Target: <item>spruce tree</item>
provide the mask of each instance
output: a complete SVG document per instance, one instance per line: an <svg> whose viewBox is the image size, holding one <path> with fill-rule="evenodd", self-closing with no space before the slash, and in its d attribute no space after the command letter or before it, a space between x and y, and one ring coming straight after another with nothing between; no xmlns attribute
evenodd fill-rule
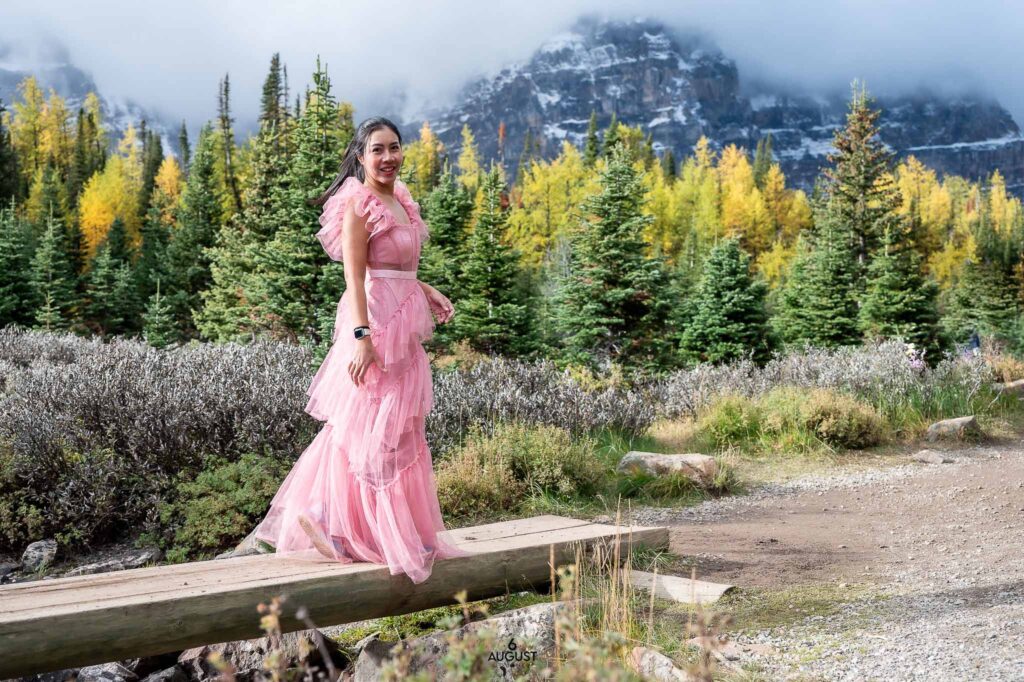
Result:
<svg viewBox="0 0 1024 682"><path fill-rule="evenodd" d="M828 156L829 165L823 172L826 179L825 190L837 218L852 233L858 288L863 289L867 265L885 230L900 220L898 212L902 202L901 195L891 176L892 155L879 138L877 120L881 112L872 108L873 101L862 87L859 91L855 81L845 127L836 132L833 142L836 151Z"/></svg>
<svg viewBox="0 0 1024 682"><path fill-rule="evenodd" d="M615 148L620 142L619 126L616 114L613 112L608 126L604 134L604 136L601 154L606 159L610 158Z"/></svg>
<svg viewBox="0 0 1024 682"><path fill-rule="evenodd" d="M519 284L518 253L506 243L507 214L500 203L504 184L498 167L493 164L482 185L482 203L469 244L460 279L462 294L453 323L454 338L467 340L472 349L491 354L519 355L529 352L533 347L528 308Z"/></svg>
<svg viewBox="0 0 1024 682"><path fill-rule="evenodd" d="M167 290L167 302L171 307L179 328L189 337L194 336L193 311L199 309L201 302L200 294L211 282L209 248L213 245L221 220L221 201L214 177L214 133L207 123L202 129L183 194L175 228L166 251L168 273L170 281Z"/></svg>
<svg viewBox="0 0 1024 682"><path fill-rule="evenodd" d="M677 177L677 164L672 149L667 149L662 158L662 166L663 172L666 178L673 179Z"/></svg>
<svg viewBox="0 0 1024 682"><path fill-rule="evenodd" d="M780 296L780 311L775 321L780 336L790 343L808 343L815 346L829 347L857 344L860 339L855 281L855 265L850 235L837 215L827 207L817 209L817 221L809 242L801 237L798 241L798 253L791 265L789 275Z"/></svg>
<svg viewBox="0 0 1024 682"><path fill-rule="evenodd" d="M280 54L276 52L272 55L269 70L263 84L259 121L260 128L279 130L283 127L285 115L283 110L286 98L283 92L283 84L281 68Z"/></svg>
<svg viewBox="0 0 1024 682"><path fill-rule="evenodd" d="M642 213L643 188L642 179L634 168L627 150L615 147L600 180L601 191L587 200L582 207L584 221L572 232L567 273L560 282L555 315L561 338L564 359L593 367L605 361L614 361L631 370L642 368L657 371L671 358L672 345L666 334L666 321L671 304L663 295L668 279L663 261L646 257L646 245L641 234L653 218Z"/></svg>
<svg viewBox="0 0 1024 682"><path fill-rule="evenodd" d="M223 172L226 191L232 207L232 214L239 213L242 209L241 197L234 160L235 150L235 143L233 125L234 120L230 112L230 88L229 75L225 74L224 79L220 82L218 100L218 137L223 157Z"/></svg>
<svg viewBox="0 0 1024 682"><path fill-rule="evenodd" d="M191 150L188 135L187 127L185 121L183 120L179 130L178 141L181 158L181 170L186 178L189 177L191 165Z"/></svg>
<svg viewBox="0 0 1024 682"><path fill-rule="evenodd" d="M18 180L20 176L17 155L13 143L10 130L4 125L6 108L0 98L0 201L5 203L10 199L17 199L19 185Z"/></svg>
<svg viewBox="0 0 1024 682"><path fill-rule="evenodd" d="M0 328L10 324L29 325L33 322L34 292L31 285L30 268L31 263L25 224L17 218L13 199L8 207L0 205Z"/></svg>
<svg viewBox="0 0 1024 682"><path fill-rule="evenodd" d="M461 297L459 274L459 266L466 252L469 233L468 229L474 208L473 197L456 179L446 164L438 183L424 201L424 217L429 226L430 238L424 243L419 270L423 273L422 279L437 288L454 302Z"/></svg>
<svg viewBox="0 0 1024 682"><path fill-rule="evenodd" d="M772 156L772 140L771 135L769 132L766 137L759 140L757 144L756 149L753 166L753 172L755 184L759 189L764 189L764 181L773 163Z"/></svg>
<svg viewBox="0 0 1024 682"><path fill-rule="evenodd" d="M140 191L139 210L142 215L149 209L152 195L155 185L155 180L164 157L162 142L159 136L153 130L147 130L143 137L143 156L142 185Z"/></svg>
<svg viewBox="0 0 1024 682"><path fill-rule="evenodd" d="M887 228L883 234L881 243L869 266L867 275L868 285L859 313L859 325L865 336L872 339L885 338L901 338L926 352L929 358L936 357L941 349L938 335L937 284L922 275L919 256L910 244L908 230L897 225Z"/></svg>
<svg viewBox="0 0 1024 682"><path fill-rule="evenodd" d="M598 123L596 111L592 111L589 121L585 141L584 152L583 156L584 164L591 168L600 154L600 143L598 135Z"/></svg>
<svg viewBox="0 0 1024 682"><path fill-rule="evenodd" d="M64 235L62 226L53 220L48 220L45 229L33 256L31 266L31 283L34 294L32 303L35 310L35 319L38 325L47 330L64 329L68 327L77 303L75 299L75 280L63 241Z"/></svg>
<svg viewBox="0 0 1024 682"><path fill-rule="evenodd" d="M168 280L168 271L167 250L170 234L162 219L159 207L151 206L147 213L141 227L141 243L134 271L138 296L140 301L148 301L156 289L156 283L158 279Z"/></svg>
<svg viewBox="0 0 1024 682"><path fill-rule="evenodd" d="M148 303L143 322L143 336L148 344L158 348L162 348L179 340L179 336L176 328L172 311L160 291L160 281L157 279L155 292Z"/></svg>
<svg viewBox="0 0 1024 682"><path fill-rule="evenodd" d="M952 342L965 343L973 333L1002 340L1011 340L1015 335L1015 327L1019 311L1019 303L1010 278L998 266L971 259L965 264L962 274L954 287L947 293L942 325Z"/></svg>
<svg viewBox="0 0 1024 682"><path fill-rule="evenodd" d="M725 239L713 248L704 263L703 274L692 299L693 310L681 340L681 351L689 361L720 363L749 356L759 363L767 362L771 349L770 337L765 302L767 287L764 282L751 276L749 256L741 249L736 239Z"/></svg>

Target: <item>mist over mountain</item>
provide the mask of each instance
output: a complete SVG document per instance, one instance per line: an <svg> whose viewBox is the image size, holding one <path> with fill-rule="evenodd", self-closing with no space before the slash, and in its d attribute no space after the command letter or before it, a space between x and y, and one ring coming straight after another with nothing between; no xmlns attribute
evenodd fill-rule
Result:
<svg viewBox="0 0 1024 682"><path fill-rule="evenodd" d="M503 158L513 174L528 130L539 143L543 157L555 156L563 140L582 145L591 112L596 110L600 127L607 126L613 114L622 122L639 127L651 135L656 151L671 149L678 160L687 156L700 136L707 136L718 149L731 143L753 150L760 138L771 134L775 156L792 184L809 190L825 161L835 130L844 124L850 85L839 83L828 92L808 92L763 81L744 83L735 63L705 36L677 33L654 20L613 21L588 18L580 19L569 31L550 37L527 61L511 63L495 75L466 84L453 105L428 108L407 119L406 127L416 129L426 119L452 154L459 153L461 126L468 124L484 157ZM944 95L921 89L900 95L876 98L882 110L880 137L901 157L912 154L938 171L979 180L998 168L1016 193L1024 192L1024 137L1010 113L992 98L981 95ZM506 134L503 148L499 148L498 128L504 122Z"/></svg>

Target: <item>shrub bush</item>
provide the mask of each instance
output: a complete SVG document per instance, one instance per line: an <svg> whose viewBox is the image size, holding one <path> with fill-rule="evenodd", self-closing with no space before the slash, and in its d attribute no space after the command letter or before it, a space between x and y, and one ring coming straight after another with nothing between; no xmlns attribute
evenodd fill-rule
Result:
<svg viewBox="0 0 1024 682"><path fill-rule="evenodd" d="M757 438L761 428L761 411L758 405L748 398L738 395L728 395L717 398L698 418L698 433L714 447L719 449L741 445Z"/></svg>
<svg viewBox="0 0 1024 682"><path fill-rule="evenodd" d="M453 454L438 466L436 477L439 501L443 514L447 517L471 520L504 512L515 512L523 500L525 487L512 473L511 463L505 459L483 460L473 449L467 448Z"/></svg>
<svg viewBox="0 0 1024 682"><path fill-rule="evenodd" d="M819 389L811 392L799 409L803 427L813 433L824 442L837 447L856 449L861 449L875 445L882 441L883 429L883 420L873 408L850 397L827 390Z"/></svg>
<svg viewBox="0 0 1024 682"><path fill-rule="evenodd" d="M270 502L290 468L290 462L279 458L246 453L239 460L231 462L221 458L210 458L206 468L197 476L183 476L179 478L172 497L159 505L160 520L163 532L161 543L167 550L167 558L172 561L180 561L228 549L245 537L266 513Z"/></svg>

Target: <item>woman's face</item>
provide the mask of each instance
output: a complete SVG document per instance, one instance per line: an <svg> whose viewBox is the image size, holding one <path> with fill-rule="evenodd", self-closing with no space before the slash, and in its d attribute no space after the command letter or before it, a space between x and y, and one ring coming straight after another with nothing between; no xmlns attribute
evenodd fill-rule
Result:
<svg viewBox="0 0 1024 682"><path fill-rule="evenodd" d="M383 185L393 184L398 175L403 159L403 152L397 135L389 128L385 126L372 132L365 146L364 154L359 158L367 178Z"/></svg>

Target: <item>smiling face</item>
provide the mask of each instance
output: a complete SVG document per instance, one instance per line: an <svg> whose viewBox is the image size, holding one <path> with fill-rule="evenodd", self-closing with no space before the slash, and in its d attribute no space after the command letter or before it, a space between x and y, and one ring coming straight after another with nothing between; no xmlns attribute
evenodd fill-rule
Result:
<svg viewBox="0 0 1024 682"><path fill-rule="evenodd" d="M385 126L372 132L367 141L363 154L359 156L367 181L382 185L392 185L397 177L403 160L403 151L397 135L389 128Z"/></svg>

